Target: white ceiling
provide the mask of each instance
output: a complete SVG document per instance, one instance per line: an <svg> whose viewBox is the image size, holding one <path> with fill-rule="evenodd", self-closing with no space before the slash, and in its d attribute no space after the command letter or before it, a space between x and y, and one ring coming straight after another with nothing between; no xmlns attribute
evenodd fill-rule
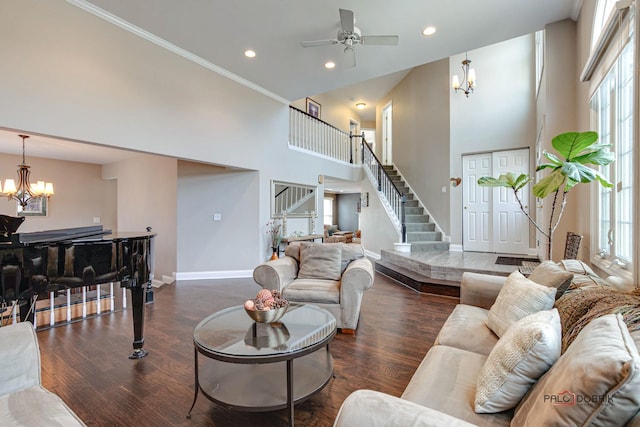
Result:
<svg viewBox="0 0 640 427"><path fill-rule="evenodd" d="M190 53L259 87L272 96L283 101L292 101L317 94L330 92L330 96L345 103L364 101L370 108L362 112L364 119L373 120L373 107L412 67L533 32L552 22L577 16L582 0L401 0L396 2L377 0L322 0L313 2L301 0L234 0L185 1L165 0L66 0L108 20L157 41L171 44ZM363 35L399 35L398 46L356 46L357 67L345 69L341 44L302 49L300 41L335 38L339 25L338 8L351 9ZM94 163L105 163L119 151L92 146L80 147L75 143L34 136L26 154ZM20 140L12 132L0 133L0 152L20 152ZM421 32L428 24L437 27L436 35L424 37ZM252 59L246 58L242 52L252 48L258 55ZM322 64L330 60L336 63L335 69L327 71Z"/></svg>

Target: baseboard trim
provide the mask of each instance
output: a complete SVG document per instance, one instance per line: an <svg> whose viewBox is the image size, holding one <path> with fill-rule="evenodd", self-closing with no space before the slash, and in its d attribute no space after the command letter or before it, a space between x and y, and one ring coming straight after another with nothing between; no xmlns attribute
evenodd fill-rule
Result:
<svg viewBox="0 0 640 427"><path fill-rule="evenodd" d="M454 252L463 252L463 246L461 245L455 245L451 244L449 248L449 251Z"/></svg>
<svg viewBox="0 0 640 427"><path fill-rule="evenodd" d="M192 280L215 279L243 278L249 278L253 277L253 270L235 270L233 271L215 271L193 272L179 272L175 273L175 280Z"/></svg>
<svg viewBox="0 0 640 427"><path fill-rule="evenodd" d="M364 251L366 257L371 258L377 260L381 259L381 255L378 253L370 251L365 249Z"/></svg>

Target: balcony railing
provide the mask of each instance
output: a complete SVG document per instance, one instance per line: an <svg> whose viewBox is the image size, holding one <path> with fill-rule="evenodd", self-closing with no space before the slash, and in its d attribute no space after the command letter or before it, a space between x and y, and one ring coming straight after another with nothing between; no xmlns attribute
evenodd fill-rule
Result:
<svg viewBox="0 0 640 427"><path fill-rule="evenodd" d="M330 158L350 163L354 163L353 148L353 142L350 134L331 125L294 107L290 106L289 115L289 144L296 147L323 155Z"/></svg>

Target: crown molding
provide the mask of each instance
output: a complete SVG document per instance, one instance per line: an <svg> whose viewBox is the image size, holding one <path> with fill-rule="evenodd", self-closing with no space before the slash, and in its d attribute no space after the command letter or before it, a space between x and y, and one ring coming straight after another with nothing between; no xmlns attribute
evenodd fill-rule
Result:
<svg viewBox="0 0 640 427"><path fill-rule="evenodd" d="M69 3L129 32L150 42L220 75L285 105L289 105L289 101L282 97L258 85L235 74L214 64L195 54L173 44L168 41L132 24L121 18L92 4L85 0L65 0Z"/></svg>
<svg viewBox="0 0 640 427"><path fill-rule="evenodd" d="M575 21L577 21L583 4L583 0L573 0L573 2L570 14L571 19Z"/></svg>

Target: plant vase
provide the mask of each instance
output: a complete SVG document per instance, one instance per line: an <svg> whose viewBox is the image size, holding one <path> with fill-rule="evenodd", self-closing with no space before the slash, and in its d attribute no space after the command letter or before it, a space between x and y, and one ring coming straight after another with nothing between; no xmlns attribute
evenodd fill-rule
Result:
<svg viewBox="0 0 640 427"><path fill-rule="evenodd" d="M272 250L273 252L271 257L270 260L275 260L279 258L278 255L278 251L279 253L278 247L272 247Z"/></svg>

